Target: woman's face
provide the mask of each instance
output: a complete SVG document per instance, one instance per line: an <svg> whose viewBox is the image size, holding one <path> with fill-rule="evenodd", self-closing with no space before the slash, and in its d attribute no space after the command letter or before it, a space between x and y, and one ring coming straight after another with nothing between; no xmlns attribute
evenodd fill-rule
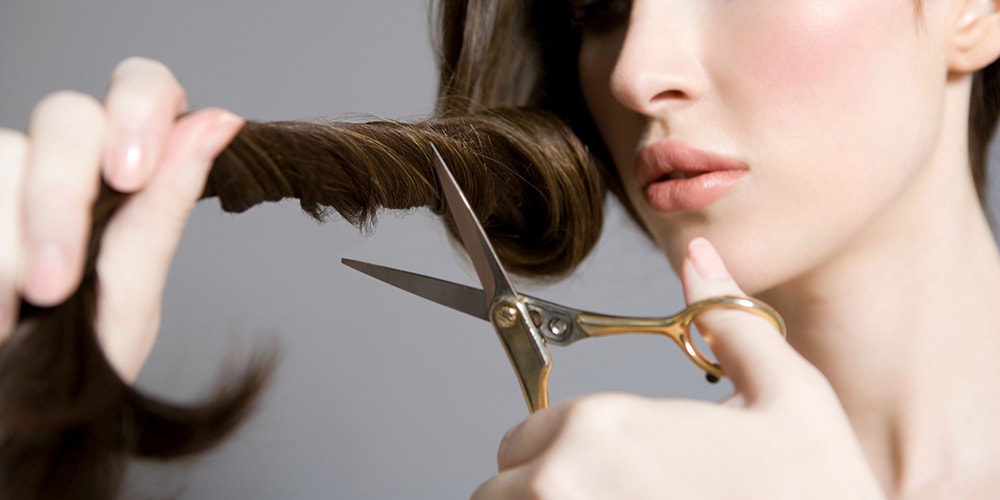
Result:
<svg viewBox="0 0 1000 500"><path fill-rule="evenodd" d="M876 228L916 221L916 191L927 190L929 165L940 158L947 75L946 35L952 7L945 1L926 2L918 12L912 0L634 0L620 18L585 19L579 60L581 83L588 106L623 181L628 197L652 235L677 269L688 241L702 235L717 246L743 287L754 293L779 285L876 240Z"/></svg>

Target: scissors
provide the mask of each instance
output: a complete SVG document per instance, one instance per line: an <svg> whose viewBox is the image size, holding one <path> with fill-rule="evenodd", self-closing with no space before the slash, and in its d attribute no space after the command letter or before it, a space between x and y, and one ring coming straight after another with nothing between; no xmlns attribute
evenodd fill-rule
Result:
<svg viewBox="0 0 1000 500"><path fill-rule="evenodd" d="M786 334L782 317L769 305L750 297L720 296L693 303L677 314L664 318L641 318L616 316L587 312L518 293L500 262L483 229L456 181L436 147L431 142L430 147L437 158L436 171L449 209L483 288L479 289L422 275L350 259L341 259L344 264L396 287L491 323L496 331L519 380L529 411L533 413L548 406L548 377L553 363L546 344L568 345L585 338L631 333L664 335L677 343L691 361L706 373L709 382L717 382L724 374L722 368L702 352L694 342L692 326L699 315L709 310L721 308L748 311L769 320L782 335Z"/></svg>

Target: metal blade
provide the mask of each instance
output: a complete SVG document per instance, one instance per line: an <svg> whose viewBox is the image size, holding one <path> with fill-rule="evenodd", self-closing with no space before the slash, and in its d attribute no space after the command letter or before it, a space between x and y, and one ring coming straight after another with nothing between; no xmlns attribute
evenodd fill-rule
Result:
<svg viewBox="0 0 1000 500"><path fill-rule="evenodd" d="M484 291L486 301L491 304L496 296L517 294L476 216L437 148L430 142L431 147L438 159L436 169L441 187L463 243L471 259Z"/></svg>
<svg viewBox="0 0 1000 500"><path fill-rule="evenodd" d="M416 295L489 322L488 311L489 305L482 290L451 282L406 271L399 270L365 262L343 258L342 263L352 268L379 280Z"/></svg>

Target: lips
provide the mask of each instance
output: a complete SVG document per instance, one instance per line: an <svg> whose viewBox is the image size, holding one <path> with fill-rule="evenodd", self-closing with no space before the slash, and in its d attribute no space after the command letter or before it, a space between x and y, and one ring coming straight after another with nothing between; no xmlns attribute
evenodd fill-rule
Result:
<svg viewBox="0 0 1000 500"><path fill-rule="evenodd" d="M634 171L641 190L651 208L659 212L670 213L701 209L711 204L733 189L749 171L745 163L729 157L701 150L675 140L667 140L643 147L635 157Z"/></svg>

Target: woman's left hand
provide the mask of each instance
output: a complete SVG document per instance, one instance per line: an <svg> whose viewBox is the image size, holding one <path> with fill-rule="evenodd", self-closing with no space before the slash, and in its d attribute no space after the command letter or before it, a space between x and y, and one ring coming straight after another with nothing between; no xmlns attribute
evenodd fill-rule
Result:
<svg viewBox="0 0 1000 500"><path fill-rule="evenodd" d="M883 498L883 493L864 456L836 394L821 373L790 347L766 320L741 311L712 311L698 321L719 363L735 386L734 396L724 404L679 400L658 400L626 395L599 395L582 398L538 412L505 435L498 453L499 473L479 487L472 497L477 500L521 498L543 499L784 498ZM719 295L743 295L712 246L704 239L692 240L682 274L688 303Z"/></svg>

